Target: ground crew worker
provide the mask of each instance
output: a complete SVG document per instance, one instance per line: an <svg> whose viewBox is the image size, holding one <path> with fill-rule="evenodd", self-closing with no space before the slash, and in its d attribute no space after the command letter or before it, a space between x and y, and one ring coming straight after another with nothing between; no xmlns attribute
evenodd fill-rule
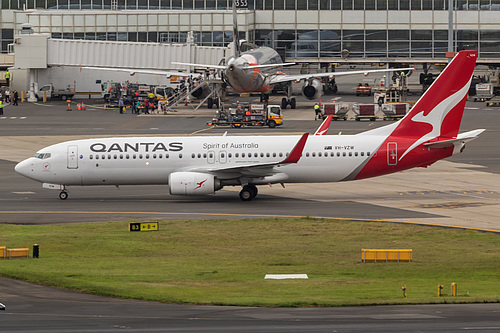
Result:
<svg viewBox="0 0 500 333"><path fill-rule="evenodd" d="M18 106L18 94L17 90L14 90L13 97L13 104L14 106Z"/></svg>
<svg viewBox="0 0 500 333"><path fill-rule="evenodd" d="M3 109L4 107L2 99L0 99L0 115L3 115Z"/></svg>
<svg viewBox="0 0 500 333"><path fill-rule="evenodd" d="M9 87L10 77L10 73L8 70L5 72L5 76L7 87Z"/></svg>
<svg viewBox="0 0 500 333"><path fill-rule="evenodd" d="M124 112L123 113L125 105L124 104L123 98L120 98L119 103L118 105L120 110L120 114L123 114Z"/></svg>
<svg viewBox="0 0 500 333"><path fill-rule="evenodd" d="M316 122L317 118L321 119L321 111L320 107L318 103L317 102L314 106L315 116L315 120Z"/></svg>

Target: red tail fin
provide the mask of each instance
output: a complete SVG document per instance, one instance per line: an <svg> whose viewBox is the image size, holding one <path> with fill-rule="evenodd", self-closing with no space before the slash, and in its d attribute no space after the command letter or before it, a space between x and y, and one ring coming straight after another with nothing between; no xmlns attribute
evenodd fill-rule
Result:
<svg viewBox="0 0 500 333"><path fill-rule="evenodd" d="M400 123L392 134L394 136L434 137L451 138L455 138L458 133L470 84L477 57L477 51L460 51L452 61L438 77L414 106L411 111Z"/></svg>
<svg viewBox="0 0 500 333"><path fill-rule="evenodd" d="M376 152L365 165L361 167L360 172L356 171L345 179L360 179L403 170L418 166L427 166L438 160L453 155L453 146L440 149L430 149L422 144L430 142L456 139L462 119L468 92L477 57L477 51L460 51L408 113L400 122L363 133L367 135L374 135L385 138Z"/></svg>

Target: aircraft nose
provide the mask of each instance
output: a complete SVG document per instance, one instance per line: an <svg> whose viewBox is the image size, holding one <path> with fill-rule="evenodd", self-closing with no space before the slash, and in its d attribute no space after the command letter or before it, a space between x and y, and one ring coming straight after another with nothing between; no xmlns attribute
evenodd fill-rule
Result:
<svg viewBox="0 0 500 333"><path fill-rule="evenodd" d="M27 159L19 163L15 166L15 172L21 175L28 177L28 176L33 170L33 165L29 159Z"/></svg>

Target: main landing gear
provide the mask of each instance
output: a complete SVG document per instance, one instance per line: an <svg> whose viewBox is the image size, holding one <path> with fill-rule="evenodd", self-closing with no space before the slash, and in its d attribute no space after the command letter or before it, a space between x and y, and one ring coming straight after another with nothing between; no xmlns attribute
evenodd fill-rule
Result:
<svg viewBox="0 0 500 333"><path fill-rule="evenodd" d="M256 186L254 185L244 185L242 189L239 194L241 200L244 201L249 201L253 199L258 193L258 190Z"/></svg>
<svg viewBox="0 0 500 333"><path fill-rule="evenodd" d="M296 109L296 100L297 99L293 98L288 99L284 97L282 98L281 107L282 109L286 109L289 104L291 108L292 109Z"/></svg>
<svg viewBox="0 0 500 333"><path fill-rule="evenodd" d="M288 82L286 90L287 92L287 98L283 97L281 103L281 107L282 109L286 109L288 105L292 108L290 109L296 109L296 99L292 97L292 84Z"/></svg>

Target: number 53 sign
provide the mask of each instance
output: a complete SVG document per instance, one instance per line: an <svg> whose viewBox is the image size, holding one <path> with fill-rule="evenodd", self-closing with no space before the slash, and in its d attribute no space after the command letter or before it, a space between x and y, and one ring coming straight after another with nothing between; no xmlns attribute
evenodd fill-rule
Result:
<svg viewBox="0 0 500 333"><path fill-rule="evenodd" d="M236 2L235 3L236 8L248 8L248 0L232 0Z"/></svg>

